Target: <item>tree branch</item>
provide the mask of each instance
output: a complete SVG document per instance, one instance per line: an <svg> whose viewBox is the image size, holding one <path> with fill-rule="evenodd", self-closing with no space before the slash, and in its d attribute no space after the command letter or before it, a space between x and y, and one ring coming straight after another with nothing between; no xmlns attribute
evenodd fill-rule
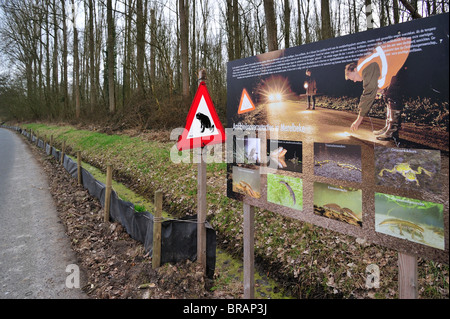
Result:
<svg viewBox="0 0 450 319"><path fill-rule="evenodd" d="M412 5L406 0L400 0L400 1L409 12L410 12L413 19L418 19L422 18L422 17Z"/></svg>

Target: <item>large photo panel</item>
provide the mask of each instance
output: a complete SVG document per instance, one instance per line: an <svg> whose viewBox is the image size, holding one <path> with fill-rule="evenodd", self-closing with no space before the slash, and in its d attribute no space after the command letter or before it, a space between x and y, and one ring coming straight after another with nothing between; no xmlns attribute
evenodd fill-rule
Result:
<svg viewBox="0 0 450 319"><path fill-rule="evenodd" d="M448 263L449 238L448 234L449 102L449 14L445 14L267 53L229 62L227 66L227 126L237 136L231 136L234 162L227 165L227 195L231 198L244 201L253 205L346 234L365 238L375 243ZM412 202L432 203L439 208L438 221L429 225L420 220L403 216L391 218L389 213L382 211L381 199L406 198ZM358 207L349 207L344 192L357 198ZM440 233L436 242L428 234ZM327 200L335 192L340 195ZM337 193L337 188L347 191Z"/></svg>

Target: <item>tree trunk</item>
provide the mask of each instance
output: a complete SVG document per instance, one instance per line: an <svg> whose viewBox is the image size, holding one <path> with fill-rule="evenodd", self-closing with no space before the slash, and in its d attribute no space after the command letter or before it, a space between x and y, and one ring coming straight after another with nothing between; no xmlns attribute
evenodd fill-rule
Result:
<svg viewBox="0 0 450 319"><path fill-rule="evenodd" d="M180 29L181 54L181 62L182 84L182 92L183 100L186 101L189 99L189 80L188 59L188 45L189 41L188 26L188 18L187 9L185 4L185 0L179 0Z"/></svg>
<svg viewBox="0 0 450 319"><path fill-rule="evenodd" d="M412 5L406 0L400 0L400 1L410 13L413 19L419 19L423 17L418 13L417 6L417 2L414 3L414 5Z"/></svg>
<svg viewBox="0 0 450 319"><path fill-rule="evenodd" d="M72 12L73 34L74 32L73 38L73 46L74 72L73 76L74 78L74 88L75 108L75 112L76 118L80 118L81 104L80 99L79 76L79 65L78 42L78 32L76 27L75 4L75 0L72 0Z"/></svg>
<svg viewBox="0 0 450 319"><path fill-rule="evenodd" d="M268 49L269 51L273 51L278 50L277 33L277 28L275 12L274 5L274 1L272 0L264 0L264 7L266 19L266 25L268 44Z"/></svg>
<svg viewBox="0 0 450 319"><path fill-rule="evenodd" d="M284 0L284 32L285 48L289 48L290 46L290 28L291 10L289 0Z"/></svg>
<svg viewBox="0 0 450 319"><path fill-rule="evenodd" d="M94 6L93 0L89 0L89 27L88 25L89 31L89 70L90 76L89 74L90 82L90 111L92 112L94 111L94 107L97 103L96 99L97 95L96 89L95 66L95 50L94 45L95 41L94 36L94 16L93 12L94 10L93 6Z"/></svg>
<svg viewBox="0 0 450 319"><path fill-rule="evenodd" d="M197 60L197 50L196 23L197 25L196 17L196 0L192 1L192 37L190 42L191 44L191 70L196 70L198 69ZM196 88L197 90L196 85L193 84L197 82L196 73L197 72L191 72L191 81L193 85L191 89L191 96L195 95Z"/></svg>
<svg viewBox="0 0 450 319"><path fill-rule="evenodd" d="M136 55L136 60L138 92L141 94L144 94L144 66L145 44L145 22L143 16L143 0L137 0L136 3L136 48L137 46Z"/></svg>
<svg viewBox="0 0 450 319"><path fill-rule="evenodd" d="M359 21L357 13L357 7L356 0L353 0L353 13L354 29L354 33L358 33L359 31Z"/></svg>
<svg viewBox="0 0 450 319"><path fill-rule="evenodd" d="M156 47L157 43L156 39L157 35L156 30L156 21L155 10L151 8L150 13L150 37L151 35L150 44L150 74L151 86L154 86L156 77Z"/></svg>
<svg viewBox="0 0 450 319"><path fill-rule="evenodd" d="M367 30L372 30L373 28L373 24L372 7L372 1L370 0L365 0L365 10L366 16Z"/></svg>
<svg viewBox="0 0 450 319"><path fill-rule="evenodd" d="M322 22L321 31L321 39L328 39L333 37L332 33L331 24L330 13L329 4L329 0L321 0L321 18Z"/></svg>
<svg viewBox="0 0 450 319"><path fill-rule="evenodd" d="M301 14L301 7L300 0L297 0L297 14L298 18L297 23L298 27L297 44L298 45L299 45L303 44L302 39L302 31Z"/></svg>
<svg viewBox="0 0 450 319"><path fill-rule="evenodd" d="M54 39L53 48L53 59L52 63L53 71L53 78L52 82L53 90L53 103L55 104L55 108L59 103L59 92L58 85L59 87L58 75L58 27L57 14L58 16L57 10L56 1L53 1L53 22L54 32L53 41Z"/></svg>
<svg viewBox="0 0 450 319"><path fill-rule="evenodd" d="M233 6L232 4L233 0L227 0L226 3L227 3L226 14L226 25L227 29L228 47L228 60L231 61L235 59L234 54L234 47L233 20Z"/></svg>
<svg viewBox="0 0 450 319"><path fill-rule="evenodd" d="M393 12L394 20L394 24L398 24L400 20L399 7L398 0L393 0Z"/></svg>
<svg viewBox="0 0 450 319"><path fill-rule="evenodd" d="M62 15L63 37L63 49L62 53L63 59L63 81L62 86L64 98L64 108L63 115L67 116L68 108L69 104L68 87L68 64L67 57L68 59L67 40L67 32L66 17L65 0L61 0L62 9Z"/></svg>
<svg viewBox="0 0 450 319"><path fill-rule="evenodd" d="M233 21L234 41L234 58L236 59L240 59L241 57L241 33L239 23L239 9L238 0L233 0Z"/></svg>
<svg viewBox="0 0 450 319"><path fill-rule="evenodd" d="M108 77L108 91L109 109L110 113L114 113L116 108L115 101L115 82L114 78L115 70L115 49L114 51L115 43L115 29L113 16L112 11L112 0L107 0L107 27L108 31L107 46L107 55Z"/></svg>

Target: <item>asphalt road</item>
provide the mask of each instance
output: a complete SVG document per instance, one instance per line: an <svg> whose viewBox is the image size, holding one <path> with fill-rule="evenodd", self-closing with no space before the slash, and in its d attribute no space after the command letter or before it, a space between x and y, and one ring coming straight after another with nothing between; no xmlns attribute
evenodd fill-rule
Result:
<svg viewBox="0 0 450 319"><path fill-rule="evenodd" d="M66 266L76 264L76 258L62 224L60 223L54 203L50 193L46 175L42 172L40 166L31 153L25 143L16 133L0 128L0 299L48 299L87 298L80 288L67 288L66 283L66 278L74 273L66 272Z"/></svg>

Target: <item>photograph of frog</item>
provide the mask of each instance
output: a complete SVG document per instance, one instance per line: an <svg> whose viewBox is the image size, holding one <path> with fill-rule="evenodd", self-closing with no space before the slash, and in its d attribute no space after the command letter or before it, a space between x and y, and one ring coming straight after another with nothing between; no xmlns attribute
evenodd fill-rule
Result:
<svg viewBox="0 0 450 319"><path fill-rule="evenodd" d="M355 182L361 182L362 178L361 151L361 146L357 145L336 144L326 143L314 143L314 175Z"/></svg>
<svg viewBox="0 0 450 319"><path fill-rule="evenodd" d="M261 164L261 143L259 138L252 137L246 136L236 136L234 148L234 162L238 164L257 164L257 165Z"/></svg>
<svg viewBox="0 0 450 319"><path fill-rule="evenodd" d="M282 170L286 170L295 172L302 173L302 158L303 150L301 141L272 140L268 139L267 142L267 157L268 161L267 166L271 168L274 168Z"/></svg>
<svg viewBox="0 0 450 319"><path fill-rule="evenodd" d="M380 146L375 146L374 150L375 158L375 180L377 185L407 189L408 190L416 190L425 191L437 194L441 192L441 184L436 182L436 178L440 177L441 165L441 154L439 150L417 149L395 148L388 148Z"/></svg>
<svg viewBox="0 0 450 319"><path fill-rule="evenodd" d="M260 173L259 169L251 169L237 166L233 166L232 171L232 176L229 177L232 179L232 191L241 194L249 196L255 198L260 198L261 196L260 177Z"/></svg>
<svg viewBox="0 0 450 319"><path fill-rule="evenodd" d="M324 183L314 182L314 214L332 219L341 221L356 226L362 227L362 191L359 189L331 185Z"/></svg>
<svg viewBox="0 0 450 319"><path fill-rule="evenodd" d="M303 183L302 179L293 177L274 174L269 173L267 176L267 201L273 203L291 208L298 210L303 210Z"/></svg>
<svg viewBox="0 0 450 319"><path fill-rule="evenodd" d="M443 205L436 203L386 194L380 193L375 193L375 231L381 233L415 242L443 250L445 250Z"/></svg>

